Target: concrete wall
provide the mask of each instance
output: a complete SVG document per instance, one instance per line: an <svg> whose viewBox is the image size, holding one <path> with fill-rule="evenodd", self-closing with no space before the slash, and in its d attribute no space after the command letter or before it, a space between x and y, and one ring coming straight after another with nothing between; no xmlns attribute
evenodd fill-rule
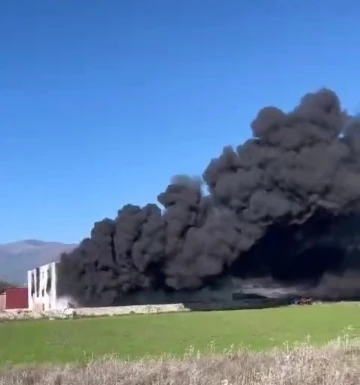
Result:
<svg viewBox="0 0 360 385"><path fill-rule="evenodd" d="M88 317L115 316L137 314L152 314L197 311L221 310L240 309L250 309L272 307L280 305L275 302L262 300L255 301L249 300L243 300L241 301L234 301L226 303L198 303L195 308L192 303L190 307L185 304L149 305L125 306L113 307L91 308L61 309L59 308L46 311L32 311L28 310L24 311L7 311L0 313L0 319L12 320L13 319L22 319L33 318L37 319L41 318L52 319L59 318Z"/></svg>
<svg viewBox="0 0 360 385"><path fill-rule="evenodd" d="M6 308L6 294L4 293L2 294L0 294L0 312L5 310Z"/></svg>
<svg viewBox="0 0 360 385"><path fill-rule="evenodd" d="M56 279L57 279L56 270L57 263L53 262L39 267L28 272L28 289L29 309L36 311L43 311L54 310L58 308L57 288L57 284Z"/></svg>
<svg viewBox="0 0 360 385"><path fill-rule="evenodd" d="M250 308L257 307L252 301L232 301L230 302L218 303L197 303L195 307L194 304L188 305L183 303L158 305L146 305L126 306L94 308L80 308L74 309L74 314L81 317L92 316L114 316L119 315L142 314L147 314L170 313L177 312L200 311L223 310L227 310L243 308ZM258 307L261 308L265 305L259 302Z"/></svg>

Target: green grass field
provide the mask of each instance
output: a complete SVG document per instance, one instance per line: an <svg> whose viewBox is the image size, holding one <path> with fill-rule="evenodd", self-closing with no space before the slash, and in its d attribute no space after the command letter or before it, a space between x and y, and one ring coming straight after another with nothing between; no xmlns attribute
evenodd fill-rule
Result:
<svg viewBox="0 0 360 385"><path fill-rule="evenodd" d="M254 349L264 349L287 342L304 341L308 335L314 343L325 342L342 334L347 327L352 326L351 334L360 336L360 305L315 305L311 306L279 308L273 309L161 314L153 315L134 315L115 317L60 320L17 321L0 324L0 363L61 362L80 361L108 354L114 354L124 358L136 358L146 355L159 355L166 353L182 355L191 346L200 350L206 350L212 342L218 350L242 344Z"/></svg>

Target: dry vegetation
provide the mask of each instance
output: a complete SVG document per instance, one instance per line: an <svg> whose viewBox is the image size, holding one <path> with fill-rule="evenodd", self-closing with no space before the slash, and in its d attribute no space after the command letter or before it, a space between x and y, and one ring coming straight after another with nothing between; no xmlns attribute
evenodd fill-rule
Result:
<svg viewBox="0 0 360 385"><path fill-rule="evenodd" d="M242 349L238 350L230 349L222 354L218 354L214 351L208 355L201 355L191 350L187 353L183 359L164 357L160 359L144 359L140 361L120 361L115 358L106 358L81 365L44 366L4 368L0 369L0 385L158 385L208 385L212 384L223 385L330 385L360 385L360 344L358 340L343 338L321 347L314 347L309 344L301 344L291 348L286 346L269 351L257 352Z"/></svg>

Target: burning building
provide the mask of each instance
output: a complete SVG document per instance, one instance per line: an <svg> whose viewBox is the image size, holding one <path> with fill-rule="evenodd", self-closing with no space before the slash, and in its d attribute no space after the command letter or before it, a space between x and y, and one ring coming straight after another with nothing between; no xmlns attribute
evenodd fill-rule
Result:
<svg viewBox="0 0 360 385"><path fill-rule="evenodd" d="M64 297L59 297L57 291L57 271L58 262L52 262L28 271L28 287L27 291L28 295L28 309L36 311L43 311L64 309L69 306L69 301Z"/></svg>
<svg viewBox="0 0 360 385"><path fill-rule="evenodd" d="M155 204L148 204L143 207L129 204L120 209L115 219L106 219L95 223L90 236L82 241L76 249L62 256L57 268L57 282L51 281L60 296L72 296L81 306L103 306L156 301L160 298L189 298L205 293L221 293L235 279L245 281L254 278L269 279L286 287L305 287L320 297L339 298L360 295L360 120L350 116L344 111L336 94L327 88L304 96L292 111L284 112L275 106L261 109L251 125L252 137L236 148L225 147L219 157L212 159L200 178L175 177L166 189L156 197L162 208ZM46 293L48 285L35 277L35 293Z"/></svg>

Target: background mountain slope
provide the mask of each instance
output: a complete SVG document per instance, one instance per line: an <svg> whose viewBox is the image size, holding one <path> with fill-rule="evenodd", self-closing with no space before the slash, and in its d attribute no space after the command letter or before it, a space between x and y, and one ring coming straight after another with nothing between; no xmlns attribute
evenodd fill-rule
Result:
<svg viewBox="0 0 360 385"><path fill-rule="evenodd" d="M48 242L32 239L15 242L0 244L0 280L4 280L21 285L27 281L27 271L40 265L48 263L53 261L57 261L62 252L69 251L75 248L77 244L66 244L58 242Z"/></svg>

